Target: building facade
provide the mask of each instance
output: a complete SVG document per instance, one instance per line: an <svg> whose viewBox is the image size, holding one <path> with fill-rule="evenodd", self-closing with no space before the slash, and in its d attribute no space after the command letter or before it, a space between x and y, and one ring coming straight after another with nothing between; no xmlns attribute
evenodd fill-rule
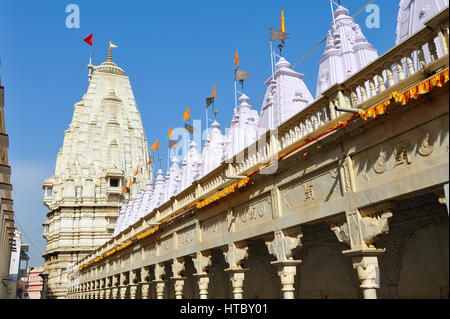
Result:
<svg viewBox="0 0 450 319"><path fill-rule="evenodd" d="M6 132L4 109L5 105L4 99L5 93L5 89L2 85L1 78L0 79L0 150L1 154L0 167L0 281L0 298L5 298L7 294L7 289L9 277L10 259L15 246L14 239L14 232L15 232L13 207L12 192L12 186L10 180L11 168L8 162L8 156L9 138Z"/></svg>
<svg viewBox="0 0 450 319"><path fill-rule="evenodd" d="M148 183L142 195L122 206L120 222L116 225L115 236L86 256L69 270L67 297L88 299L145 298L256 298L448 298L448 269L449 101L449 12L448 7L423 22L426 26L384 54L352 69L349 76L345 70L340 71L344 77L322 91L315 100L310 100L300 74L289 70L289 63L282 57L278 62L276 72L266 83L268 87L259 119L247 112L248 119L258 119L258 126L243 122L249 130L263 129L264 133L255 140L245 141L243 150L230 154L226 150L241 149L228 144L236 141L217 132L219 125L215 122L202 152L198 152L194 142L179 171L176 160L165 177L160 170L154 185ZM338 6L335 18L340 17L349 22L347 9ZM165 186L181 184L167 198ZM442 50L436 51L434 39L439 39ZM420 62L413 64L414 53ZM242 106L248 97L241 97ZM277 87L290 89L277 91ZM211 156L212 144L215 156Z"/></svg>
<svg viewBox="0 0 450 319"><path fill-rule="evenodd" d="M124 70L111 61L111 54L107 61L98 66L89 65L92 71L89 77L89 87L81 101L75 104L72 121L65 132L63 144L57 156L54 174L46 180L43 186L44 192L44 203L48 208L47 219L44 223L44 237L48 242L43 256L45 260L44 275L47 281L46 298L60 298L66 294L66 268L75 263L112 237L120 207L125 199L134 199L137 195L138 190L151 181L151 171L148 167L148 147L140 116L131 87L129 79Z"/></svg>

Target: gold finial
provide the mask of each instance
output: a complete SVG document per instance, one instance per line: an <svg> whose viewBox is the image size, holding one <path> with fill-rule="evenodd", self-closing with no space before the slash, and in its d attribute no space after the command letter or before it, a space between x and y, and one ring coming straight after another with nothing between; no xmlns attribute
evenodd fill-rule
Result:
<svg viewBox="0 0 450 319"><path fill-rule="evenodd" d="M215 117L215 121L216 119L216 117L218 113L218 110L214 110L213 112Z"/></svg>
<svg viewBox="0 0 450 319"><path fill-rule="evenodd" d="M109 41L109 47L108 60L106 61L110 62L112 61L111 58L111 48L117 48L117 46L111 43L113 42Z"/></svg>

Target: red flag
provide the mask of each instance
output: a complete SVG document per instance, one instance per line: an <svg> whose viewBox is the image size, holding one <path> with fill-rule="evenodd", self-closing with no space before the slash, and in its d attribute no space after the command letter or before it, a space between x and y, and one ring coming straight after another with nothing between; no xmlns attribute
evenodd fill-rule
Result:
<svg viewBox="0 0 450 319"><path fill-rule="evenodd" d="M93 34L89 35L88 37L84 38L84 41L90 45L91 47L93 43Z"/></svg>

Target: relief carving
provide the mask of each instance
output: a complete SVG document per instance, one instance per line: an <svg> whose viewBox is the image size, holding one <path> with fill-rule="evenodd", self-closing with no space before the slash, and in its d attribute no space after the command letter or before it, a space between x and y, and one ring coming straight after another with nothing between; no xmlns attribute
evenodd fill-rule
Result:
<svg viewBox="0 0 450 319"><path fill-rule="evenodd" d="M412 161L409 155L408 150L409 144L407 143L400 143L393 149L395 160L395 167L400 166L406 163L411 165Z"/></svg>
<svg viewBox="0 0 450 319"><path fill-rule="evenodd" d="M192 228L192 229L185 231L184 231L179 234L178 233L178 238L179 246L182 247L183 247L194 241L196 232L195 228Z"/></svg>
<svg viewBox="0 0 450 319"><path fill-rule="evenodd" d="M384 151L380 151L379 157L378 158L375 163L373 167L374 171L378 174L381 174L385 172L386 170L386 154Z"/></svg>
<svg viewBox="0 0 450 319"><path fill-rule="evenodd" d="M429 134L431 133L426 133L426 134L423 138L422 142L418 150L419 154L423 156L428 156L433 152L434 148L434 138Z"/></svg>
<svg viewBox="0 0 450 319"><path fill-rule="evenodd" d="M304 193L304 200L305 202L309 201L313 201L315 199L314 196L314 185L310 184L312 185L303 185Z"/></svg>

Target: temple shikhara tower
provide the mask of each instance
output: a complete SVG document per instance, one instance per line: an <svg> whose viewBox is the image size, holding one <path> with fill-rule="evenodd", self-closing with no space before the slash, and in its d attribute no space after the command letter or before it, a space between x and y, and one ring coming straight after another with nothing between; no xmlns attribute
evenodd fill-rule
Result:
<svg viewBox="0 0 450 319"><path fill-rule="evenodd" d="M147 183L151 181L151 173L146 164L149 156L147 143L139 111L136 104L129 79L125 72L111 60L110 55L107 61L98 66L90 66L92 72L89 76L89 87L81 101L75 104L72 121L64 134L63 144L57 155L54 174L44 182L44 204L48 207L47 220L44 224L44 237L47 241L47 246L43 255L45 259L45 273L48 277L48 298L58 298L66 294L65 281L65 271L68 266L75 263L97 247L112 237L118 214L125 197L134 200L139 189L143 189ZM127 195L123 195L123 186L129 187L131 178L132 184Z"/></svg>

